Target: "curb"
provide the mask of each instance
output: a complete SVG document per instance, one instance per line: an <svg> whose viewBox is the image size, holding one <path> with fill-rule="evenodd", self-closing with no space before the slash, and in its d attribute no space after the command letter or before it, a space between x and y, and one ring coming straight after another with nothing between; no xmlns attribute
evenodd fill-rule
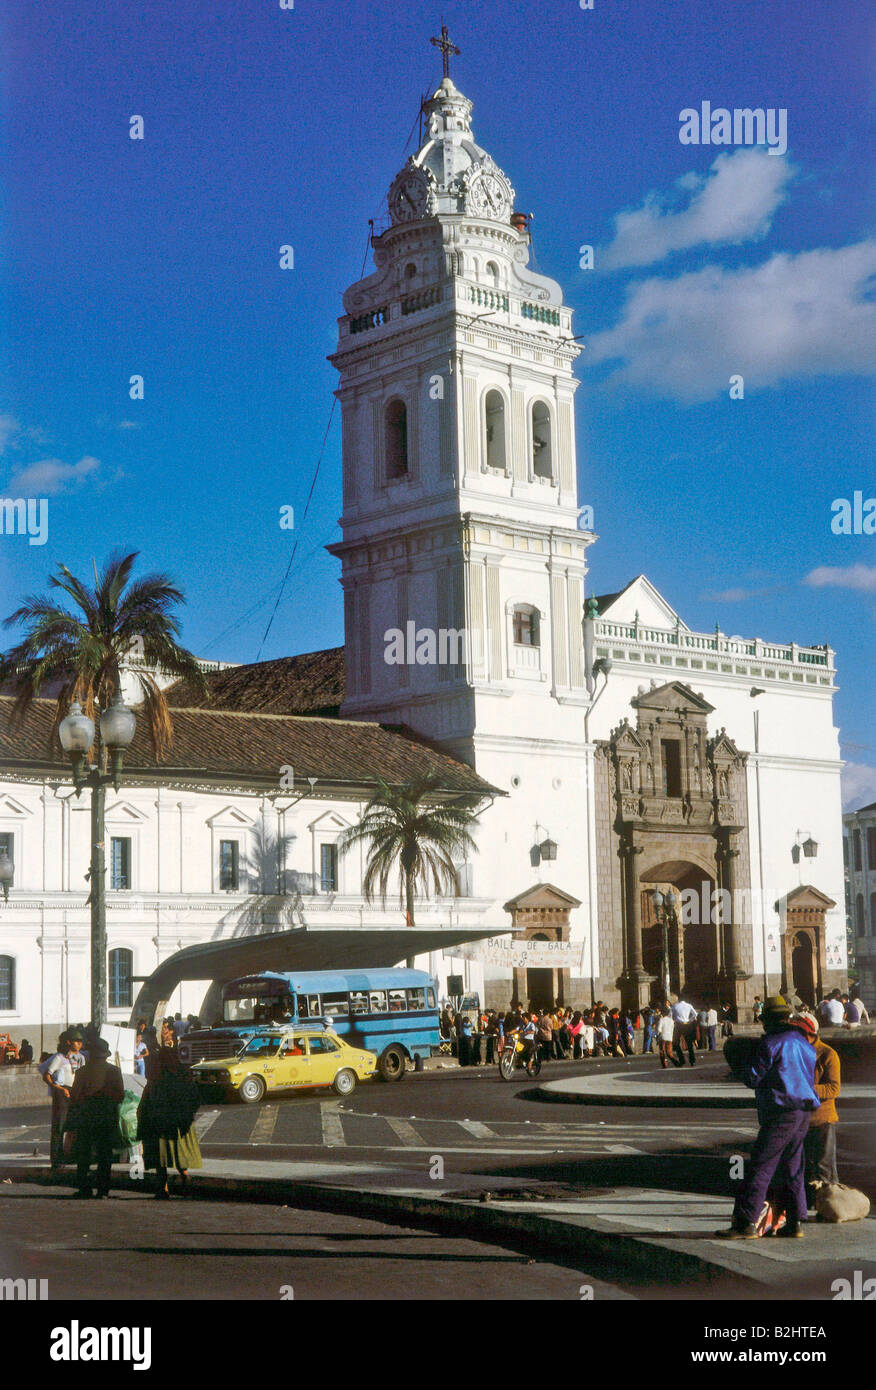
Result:
<svg viewBox="0 0 876 1390"><path fill-rule="evenodd" d="M192 1199L226 1199L293 1206L416 1224L443 1232L450 1231L475 1239L549 1253L556 1260L560 1250L564 1258L575 1256L587 1262L599 1260L601 1278L635 1277L653 1283L733 1281L752 1298L770 1289L769 1282L700 1255L665 1243L666 1238L630 1235L598 1217L587 1217L587 1225L554 1211L503 1211L503 1203L449 1197L431 1198L411 1194L380 1192L280 1179L259 1179L192 1175ZM58 1178L33 1169L0 1168L1 1178L43 1186L58 1186ZM129 1179L111 1181L113 1190L142 1192L142 1185Z"/></svg>

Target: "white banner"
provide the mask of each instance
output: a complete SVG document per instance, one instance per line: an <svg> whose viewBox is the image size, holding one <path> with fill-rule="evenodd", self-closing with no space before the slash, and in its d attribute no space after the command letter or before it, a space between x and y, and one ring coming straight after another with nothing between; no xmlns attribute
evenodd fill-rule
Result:
<svg viewBox="0 0 876 1390"><path fill-rule="evenodd" d="M467 960L510 968L544 967L569 968L577 962L578 955L570 942L528 941L511 940L506 937L498 937L453 948L452 954Z"/></svg>

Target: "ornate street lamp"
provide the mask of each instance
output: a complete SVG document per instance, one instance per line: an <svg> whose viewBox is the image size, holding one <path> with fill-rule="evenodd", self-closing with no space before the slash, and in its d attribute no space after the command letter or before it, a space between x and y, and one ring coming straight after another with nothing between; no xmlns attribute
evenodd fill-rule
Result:
<svg viewBox="0 0 876 1390"><path fill-rule="evenodd" d="M136 731L136 720L133 712L124 704L120 690L110 705L101 713L96 740L94 722L82 712L81 705L74 701L67 716L58 726L62 748L70 756L77 799L85 786L91 789L91 858L89 871L91 920L91 1021L99 1032L105 1021L106 1003L105 814L105 793L107 784L119 790L125 748L130 746ZM89 766L86 757L93 746L97 762ZM105 763L109 764L110 771L104 770Z"/></svg>
<svg viewBox="0 0 876 1390"><path fill-rule="evenodd" d="M663 997L668 1001L670 990L669 929L677 925L676 905L678 900L672 889L668 889L665 895L655 888L651 895L658 923L662 929L662 975Z"/></svg>
<svg viewBox="0 0 876 1390"><path fill-rule="evenodd" d="M542 860L551 861L556 860L557 856L557 843L548 838L541 842L538 847L540 854Z"/></svg>
<svg viewBox="0 0 876 1390"><path fill-rule="evenodd" d="M802 844L803 855L807 858L813 858L817 856L818 848L818 843L810 836Z"/></svg>

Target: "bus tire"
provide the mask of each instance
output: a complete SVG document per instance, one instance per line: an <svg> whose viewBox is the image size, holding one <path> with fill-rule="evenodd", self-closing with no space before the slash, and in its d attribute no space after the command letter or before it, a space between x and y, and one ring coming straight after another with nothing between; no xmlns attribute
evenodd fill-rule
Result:
<svg viewBox="0 0 876 1390"><path fill-rule="evenodd" d="M357 1078L355 1072L349 1068L343 1068L337 1073L332 1084L332 1088L337 1095L342 1096L348 1096L355 1090L357 1083Z"/></svg>
<svg viewBox="0 0 876 1390"><path fill-rule="evenodd" d="M378 1070L382 1079L387 1082L398 1081L404 1076L405 1068L405 1055L402 1049L394 1044L384 1050L378 1061Z"/></svg>
<svg viewBox="0 0 876 1390"><path fill-rule="evenodd" d="M263 1079L256 1075L250 1075L245 1078L238 1088L238 1095L241 1101L246 1104L257 1104L262 1101L266 1093L266 1085Z"/></svg>

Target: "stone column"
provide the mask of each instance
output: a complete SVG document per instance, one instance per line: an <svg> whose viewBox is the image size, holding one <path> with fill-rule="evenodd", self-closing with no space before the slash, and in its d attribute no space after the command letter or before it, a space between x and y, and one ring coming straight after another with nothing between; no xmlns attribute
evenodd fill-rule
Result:
<svg viewBox="0 0 876 1390"><path fill-rule="evenodd" d="M719 991L733 1004L739 1023L748 1021L748 1002L746 984L750 977L741 965L739 946L739 925L736 919L734 898L736 882L734 862L741 852L732 846L732 839L737 832L724 829L718 832L718 845L716 851L719 881L719 886L722 891L722 910L723 966L719 969L718 983ZM729 920L723 906L728 897L730 905Z"/></svg>
<svg viewBox="0 0 876 1390"><path fill-rule="evenodd" d="M624 1007L641 1007L648 1002L649 986L653 978L643 967L642 950L641 898L636 865L643 848L635 844L629 831L622 841L620 851L624 866L625 932L625 967L622 979L622 996Z"/></svg>

